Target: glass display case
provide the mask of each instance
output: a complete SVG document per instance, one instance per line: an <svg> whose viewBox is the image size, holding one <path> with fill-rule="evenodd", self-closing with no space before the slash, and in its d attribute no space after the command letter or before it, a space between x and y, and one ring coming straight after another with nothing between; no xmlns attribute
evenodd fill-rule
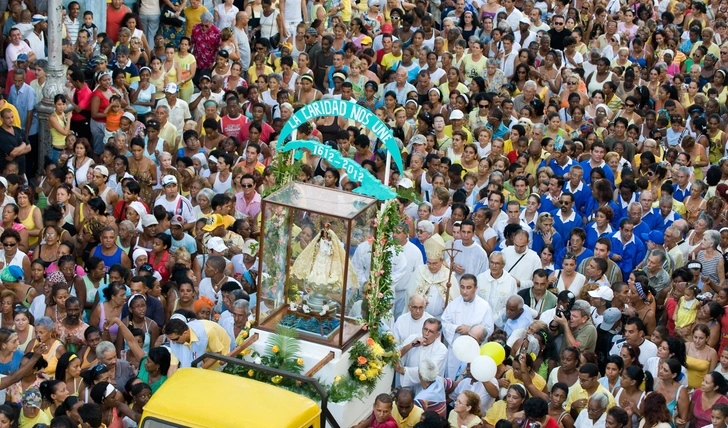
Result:
<svg viewBox="0 0 728 428"><path fill-rule="evenodd" d="M362 318L362 290L367 280L371 261L371 240L375 234L374 226L377 212L376 198L301 183L291 183L262 200L261 212L262 236L259 261L258 291L255 311L258 329L274 332L278 325L288 326L298 332L301 339L345 350L365 332L358 321Z"/></svg>

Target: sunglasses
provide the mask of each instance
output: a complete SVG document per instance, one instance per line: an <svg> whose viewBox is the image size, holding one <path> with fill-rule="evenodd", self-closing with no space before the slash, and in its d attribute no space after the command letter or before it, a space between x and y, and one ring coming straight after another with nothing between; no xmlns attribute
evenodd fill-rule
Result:
<svg viewBox="0 0 728 428"><path fill-rule="evenodd" d="M16 243L3 243L2 245L7 248L11 248L16 246L18 244Z"/></svg>
<svg viewBox="0 0 728 428"><path fill-rule="evenodd" d="M575 81L571 81L566 83L569 85L575 85L578 83Z"/></svg>
<svg viewBox="0 0 728 428"><path fill-rule="evenodd" d="M564 25L564 22L554 22L554 25Z"/></svg>
<svg viewBox="0 0 728 428"><path fill-rule="evenodd" d="M564 256L564 259L576 259L576 256L573 254L569 253Z"/></svg>
<svg viewBox="0 0 728 428"><path fill-rule="evenodd" d="M489 108L489 105L487 104L479 104L479 108Z"/></svg>
<svg viewBox="0 0 728 428"><path fill-rule="evenodd" d="M251 188L255 186L252 184L241 184L241 187L246 188Z"/></svg>

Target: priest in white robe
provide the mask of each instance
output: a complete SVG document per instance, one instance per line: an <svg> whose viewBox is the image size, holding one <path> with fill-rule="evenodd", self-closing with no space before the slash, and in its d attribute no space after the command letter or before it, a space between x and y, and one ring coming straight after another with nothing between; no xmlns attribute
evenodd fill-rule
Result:
<svg viewBox="0 0 728 428"><path fill-rule="evenodd" d="M422 360L429 360L434 361L438 368L438 376L443 377L445 372L446 362L448 351L447 347L443 344L440 338L442 329L442 324L437 318L430 318L425 321L421 331L417 334L411 335L405 339L400 347L401 358L395 369L397 373L397 380L399 385L410 388L417 394L422 389L420 384L419 373L419 367Z"/></svg>
<svg viewBox="0 0 728 428"><path fill-rule="evenodd" d="M371 259L371 245L368 240L364 240L357 246L353 255L350 260L352 266L357 275L357 278L359 282L358 286L362 286L370 279Z"/></svg>
<svg viewBox="0 0 728 428"><path fill-rule="evenodd" d="M489 270L477 276L478 290L478 295L488 302L493 311L494 320L498 320L502 318L505 313L506 302L509 297L517 294L518 290L515 278L504 270L506 261L502 252L496 251L490 254Z"/></svg>
<svg viewBox="0 0 728 428"><path fill-rule="evenodd" d="M413 335L420 335L425 321L432 317L425 309L426 301L423 296L417 295L413 295L410 299L408 306L409 312L406 312L395 321L392 331L396 343L402 343L409 337Z"/></svg>
<svg viewBox="0 0 728 428"><path fill-rule="evenodd" d="M446 302L452 302L459 294L457 282L455 274L449 272L449 268L445 266L443 258L445 247L444 240L437 234L429 238L424 244L427 256L427 264L419 267L413 275L409 283L406 297L407 301L411 295L418 294L424 296L427 302L426 311L431 314L436 318L440 318L444 310ZM449 292L447 287L448 281L450 284Z"/></svg>
<svg viewBox="0 0 728 428"><path fill-rule="evenodd" d="M471 274L477 276L489 269L489 263L487 255L485 251L482 247L474 242L475 230L475 226L472 220L465 220L461 222L460 235L460 239L455 241L450 245L454 252L453 269L459 282L464 274Z"/></svg>
<svg viewBox="0 0 728 428"><path fill-rule="evenodd" d="M530 242L528 233L523 229L516 232L513 238L513 245L507 247L502 251L506 260L505 270L513 276L516 280L519 290L533 287L532 277L534 270L542 268L540 256L528 247Z"/></svg>
<svg viewBox="0 0 728 428"><path fill-rule="evenodd" d="M470 274L464 274L459 283L460 296L447 306L442 316L443 330L444 337L449 349L447 367L447 376L452 378L456 375L461 362L457 358L452 351L452 345L456 339L462 335L467 335L473 325L480 325L486 328L486 338L494 332L494 323L492 310L489 304L477 294L477 278Z"/></svg>
<svg viewBox="0 0 728 428"><path fill-rule="evenodd" d="M394 296L395 298L393 309L394 317L395 321L401 316L406 309L406 301L407 288L411 279L418 268L424 265L422 258L421 251L413 244L409 240L409 227L405 222L396 227L393 235L401 249L399 255L403 258L406 263L403 269L404 275L399 278L395 281L393 277ZM398 265L402 261L397 261ZM430 317L428 314L425 319ZM404 338L409 335L403 335Z"/></svg>

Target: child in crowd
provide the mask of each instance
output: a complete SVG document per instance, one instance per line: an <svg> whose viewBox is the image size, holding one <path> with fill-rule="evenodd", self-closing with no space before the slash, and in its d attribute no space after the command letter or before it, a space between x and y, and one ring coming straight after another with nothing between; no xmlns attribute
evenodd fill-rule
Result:
<svg viewBox="0 0 728 428"><path fill-rule="evenodd" d="M718 403L712 406L711 419L712 423L700 428L724 428L728 427L728 405L722 403Z"/></svg>
<svg viewBox="0 0 728 428"><path fill-rule="evenodd" d="M94 24L93 20L94 20L93 12L89 11L86 11L83 16L83 23L80 29L86 29L93 36L92 40L99 42L101 41L97 40L98 34L98 27Z"/></svg>
<svg viewBox="0 0 728 428"><path fill-rule="evenodd" d="M719 362L714 370L723 375L728 380L728 347L726 347L721 351Z"/></svg>
<svg viewBox="0 0 728 428"><path fill-rule="evenodd" d="M677 313L675 319L675 324L677 328L683 328L694 323L697 315L698 306L696 297L700 292L696 286L686 287L684 295L680 299L678 303Z"/></svg>

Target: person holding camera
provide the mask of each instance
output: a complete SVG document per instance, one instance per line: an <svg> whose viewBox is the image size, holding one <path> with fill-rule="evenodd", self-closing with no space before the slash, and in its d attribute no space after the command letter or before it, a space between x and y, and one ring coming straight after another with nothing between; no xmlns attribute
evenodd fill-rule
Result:
<svg viewBox="0 0 728 428"><path fill-rule="evenodd" d="M594 352L596 345L597 333L594 325L591 320L590 315L591 307L585 300L576 300L572 306L570 312L564 311L557 308L555 316L549 327L552 332L560 331L563 337L561 347L562 351L565 347L574 346L578 348L582 351L588 350Z"/></svg>
<svg viewBox="0 0 728 428"><path fill-rule="evenodd" d="M523 408L526 419L526 423L523 425L529 428L558 428L559 424L549 414L547 401L539 397L532 397L525 401Z"/></svg>

